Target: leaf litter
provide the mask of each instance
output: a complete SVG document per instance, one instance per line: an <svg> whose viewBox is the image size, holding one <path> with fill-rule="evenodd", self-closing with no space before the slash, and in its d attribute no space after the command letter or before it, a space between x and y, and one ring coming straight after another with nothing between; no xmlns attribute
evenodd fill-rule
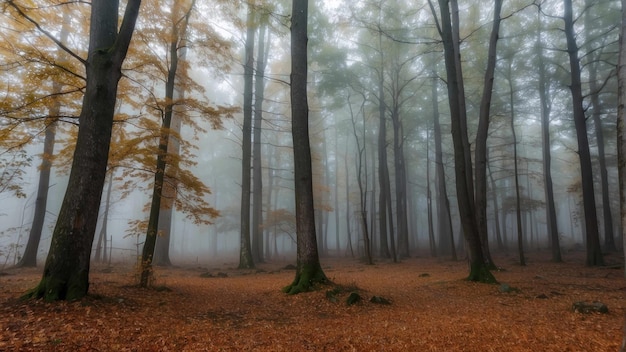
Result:
<svg viewBox="0 0 626 352"><path fill-rule="evenodd" d="M325 272L336 286L321 287L316 291L290 296L279 290L293 280L294 271L286 269L284 262L262 264L259 271L237 271L233 263L217 268L211 276L205 268L192 267L156 268L156 285L165 289L142 289L134 286L135 272L121 264L103 271L94 266L90 279L90 295L81 301L50 303L39 301L20 301L18 296L38 283L41 269L11 269L0 280L0 351L617 351L621 342L626 309L623 270L610 267L586 268L580 255L568 259L568 263L551 263L544 255L536 254L524 268L517 265L513 257L497 257L496 262L507 270L494 273L500 283L516 289L501 293L500 286L466 282L467 263L427 258L408 258L398 264L380 260L370 267L352 259L321 259ZM581 301L602 302L608 306L608 314L583 314L572 311L572 303ZM364 298L353 304L345 304L351 292ZM391 304L376 304L374 299L386 299Z"/></svg>

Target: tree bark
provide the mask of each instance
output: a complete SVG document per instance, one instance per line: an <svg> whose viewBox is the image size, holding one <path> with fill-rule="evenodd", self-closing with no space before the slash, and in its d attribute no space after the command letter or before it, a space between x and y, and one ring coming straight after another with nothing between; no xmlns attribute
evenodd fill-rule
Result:
<svg viewBox="0 0 626 352"><path fill-rule="evenodd" d="M626 38L626 11L623 10L621 18L619 50L618 77L618 104L617 127L617 142L618 162L619 184L620 212L620 222L623 235L626 235L626 129ZM626 349L626 330L624 333L624 341L622 349ZM622 9L626 9L626 0L621 0ZM623 253L626 253L626 240L623 240ZM626 266L623 274L626 278Z"/></svg>
<svg viewBox="0 0 626 352"><path fill-rule="evenodd" d="M551 153L550 130L550 116L551 106L549 103L549 90L547 86L547 80L543 52L541 48L541 37L542 29L540 28L537 33L537 44L536 42L539 74L539 94L541 110L542 136L542 145L544 190L546 206L546 214L548 235L550 242L552 257L552 261L557 262L561 262L562 260L560 247L553 187L551 168ZM541 26L541 11L538 11L539 21Z"/></svg>
<svg viewBox="0 0 626 352"><path fill-rule="evenodd" d="M586 246L587 254L586 265L591 266L605 265L602 255L599 238L597 217L594 194L594 189L591 158L590 154L585 114L583 104L580 63L578 56L578 51L573 25L572 0L564 0L564 28L567 41L567 49L569 57L571 72L571 80L570 89L572 97L573 111L574 120L578 144L578 152L580 164L585 225Z"/></svg>
<svg viewBox="0 0 626 352"><path fill-rule="evenodd" d="M324 283L328 281L320 265L316 236L314 208L311 155L309 135L309 114L307 98L307 42L308 0L292 0L291 32L291 97L292 131L294 162L294 181L296 216L297 248L297 267L294 282L283 289L283 291L290 294L295 294L306 291L313 285L317 283Z"/></svg>
<svg viewBox="0 0 626 352"><path fill-rule="evenodd" d="M491 101L493 90L497 54L496 53L498 38L499 38L500 16L502 5L502 0L494 0L494 6L493 25L489 42L488 55L479 114L479 122L476 136L475 151L475 204L478 229L484 254L490 268L496 270L496 266L491 257L489 248L487 218L487 179L486 175L487 169L487 142L489 131Z"/></svg>
<svg viewBox="0 0 626 352"><path fill-rule="evenodd" d="M253 66L254 60L253 56L255 31L254 26L254 1L248 5L247 28L245 47L243 113L242 144L242 176L241 180L242 184L240 220L240 252L239 269L245 269L254 268L254 263L252 255L251 238L250 210L251 202L251 137L253 86Z"/></svg>
<svg viewBox="0 0 626 352"><path fill-rule="evenodd" d="M452 27L450 10L447 0L439 0L441 15L441 32L444 48L445 63L447 76L448 97L451 115L451 124L454 149L455 171L455 179L457 191L457 199L462 229L469 250L470 272L467 280L492 283L496 281L485 262L480 239L477 227L473 204L473 192L470 188L473 182L467 182L472 179L471 172L471 164L467 165L469 150L465 143L467 135L464 106L461 102L465 100L460 96L464 94L461 89L462 85L459 81L460 75L457 69L460 65L460 56L455 48L454 37Z"/></svg>
<svg viewBox="0 0 626 352"><path fill-rule="evenodd" d="M597 145L598 159L600 178L604 234L604 249L611 252L616 251L613 229L613 219L611 210L607 166L606 167L605 145L603 127L601 116L602 106L600 96L600 87L598 87L597 78L598 74L597 69L597 62L598 52L594 50L589 40L588 47L589 64L587 66L589 69L589 84L591 107L591 115L594 126ZM593 19L589 11L584 11L584 25L586 30L590 30L593 25L592 23ZM591 0L586 0L585 4L587 8L591 8L592 4Z"/></svg>
<svg viewBox="0 0 626 352"><path fill-rule="evenodd" d="M517 138L515 128L514 90L512 72L512 61L509 61L509 75L508 79L509 83L509 100L511 115L510 123L511 133L513 140L513 152L514 172L515 202L516 206L515 210L518 245L519 262L522 267L526 265L524 253L522 224L521 211L521 203L519 179L518 161L517 142Z"/></svg>
<svg viewBox="0 0 626 352"><path fill-rule="evenodd" d="M67 189L53 234L50 248L40 284L26 295L35 298L42 298L47 301L66 300L78 300L88 293L90 258L106 172L118 83L121 76L121 66L128 49L140 7L141 0L129 0L126 7L123 21L118 31L118 20L119 2L115 0L93 0L91 5L90 37L87 64L87 82L79 122L79 128L75 151Z"/></svg>
<svg viewBox="0 0 626 352"><path fill-rule="evenodd" d="M266 17L261 20L261 25L258 40L257 65L255 80L253 142L253 154L252 158L253 168L253 183L252 226L252 255L254 262L263 262L264 258L263 249L263 193L261 139L262 132L264 89L265 84L264 78L267 56L265 46L265 39L267 26Z"/></svg>
<svg viewBox="0 0 626 352"><path fill-rule="evenodd" d="M40 170L33 222L30 230L28 240L24 252L22 256L16 265L18 267L37 267L37 255L46 214L47 201L50 179L52 163L51 159L54 154L54 148L56 136L56 127L61 107L60 101L55 97L49 109L49 116L46 120L46 124L44 134L44 146ZM69 30L70 14L64 5L63 22L59 40L63 43L67 41ZM56 80L52 85L52 97L62 92L63 86ZM64 50L58 49L58 59L60 66L68 60L68 56Z"/></svg>

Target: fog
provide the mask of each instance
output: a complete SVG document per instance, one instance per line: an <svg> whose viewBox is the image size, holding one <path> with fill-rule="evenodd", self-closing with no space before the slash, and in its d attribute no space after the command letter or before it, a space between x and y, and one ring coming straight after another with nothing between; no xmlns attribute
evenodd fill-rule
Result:
<svg viewBox="0 0 626 352"><path fill-rule="evenodd" d="M456 197L453 146L442 43L427 1L311 1L309 18L309 132L311 140L318 244L322 256L364 257L364 229L366 223L374 257L386 259L382 248L392 242L380 237L380 118L382 113L387 132L382 138L387 161L389 203L384 205L398 254L405 250L411 256L438 255L449 259L443 203L449 202L452 238L461 259L465 248ZM514 253L518 251L513 143L510 123L513 118L516 137L523 243L526 251L548 251L550 247L543 164L542 112L549 117L551 168L561 251L584 250L586 242L580 164L569 85L571 81L560 5L545 4L541 13L527 1L512 1L504 4L498 45L488 139L487 219L491 251ZM221 5L211 12L212 2L200 1L191 16L184 72L179 73L186 99L194 100L173 113L182 115L180 165L211 190L200 198L220 213L209 224L194 220L194 192L199 186L194 181L176 180L180 204L173 208L168 255L174 265L221 263L238 264L241 247L241 224L253 219L241 219L242 143L243 137L245 9ZM162 120L157 105L166 101L164 79L151 71L132 71L141 62L170 62L166 46L149 30L154 27L147 12L141 13L120 88L114 139L126 134L144 138L136 151L108 171L113 180L106 231L106 263L134 265L141 255L150 208L158 143L156 131ZM290 68L288 23L289 3L269 0L267 9L258 7L259 15L269 11L266 36L267 64L262 78L264 87L260 141L262 192L251 197L263 200L259 236L261 260L295 262L296 243L289 82ZM600 240L604 247L610 235L621 249L616 144L617 84L616 77L619 1L603 1L590 7L575 4L580 62ZM25 248L33 218L42 151L45 108L20 111L15 92L3 94L1 160L6 171L15 150L21 147L32 160L18 166L23 172L21 179L0 178L0 269L17 264ZM469 143L474 153L493 11L492 1L461 3L461 54L463 61ZM53 230L68 182L69 159L54 158L46 212L37 258L40 267L46 259ZM68 94L63 99L55 151L72 150L81 96ZM448 197L439 193L434 117L441 126L441 162ZM74 22L67 44L78 53L84 53L87 40L81 23ZM46 71L30 65L21 73L3 70L4 81L31 87L29 71ZM9 128L39 136L18 147L5 137ZM106 206L106 184L92 254L94 259ZM205 108L238 107L235 113L218 112L218 129ZM73 78L49 73L44 80L70 86ZM56 45L34 29L28 33L42 42L53 55ZM545 80L549 111L541 111L540 79ZM23 98L36 100L51 93L38 88ZM61 32L58 16L49 19L53 36ZM260 26L256 24L255 64L259 59L257 54ZM31 45L25 36L17 40L21 50ZM10 183L20 187L24 198L7 188ZM13 54L2 54L4 63L17 60ZM139 38L153 38L154 42L142 47ZM607 230L607 209L612 217L611 232ZM601 179L601 168L606 168L606 180ZM38 122L25 118L36 113ZM86 11L73 6L70 13ZM538 65L539 55L546 63Z"/></svg>

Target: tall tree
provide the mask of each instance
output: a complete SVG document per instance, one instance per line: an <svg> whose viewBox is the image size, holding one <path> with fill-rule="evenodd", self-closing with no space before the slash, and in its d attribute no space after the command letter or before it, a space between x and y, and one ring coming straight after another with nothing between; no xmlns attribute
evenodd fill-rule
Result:
<svg viewBox="0 0 626 352"><path fill-rule="evenodd" d="M587 257L586 262L588 266L603 265L604 263L600 245L597 216L595 201L592 167L586 122L585 110L583 104L580 61L578 56L579 50L576 41L576 35L574 29L574 24L572 0L564 0L564 27L567 43L567 51L569 56L571 80L570 87L574 120L578 145L578 153L580 165L582 188Z"/></svg>
<svg viewBox="0 0 626 352"><path fill-rule="evenodd" d="M462 230L466 240L469 252L470 268L470 273L468 277L469 281L492 282L496 281L486 264L476 223L476 219L473 204L473 194L472 183L471 166L469 147L466 143L467 137L465 104L463 94L462 75L458 71L460 67L460 53L458 49L458 42L455 43L455 38L458 38L458 25L453 30L451 7L448 0L439 0L441 23L438 27L443 41L448 93L448 98L451 116L452 137L454 146L454 153L457 199L461 222ZM434 8L431 2L431 8L435 16Z"/></svg>
<svg viewBox="0 0 626 352"><path fill-rule="evenodd" d="M481 242L484 254L490 268L495 269L496 267L491 257L488 242L487 208L487 141L489 133L489 129L492 94L494 85L494 75L496 64L496 52L499 35L499 30L501 19L500 15L502 7L502 0L494 0L493 23L489 43L487 62L484 78L482 97L480 104L479 119L475 147L475 197L477 225L481 238Z"/></svg>
<svg viewBox="0 0 626 352"><path fill-rule="evenodd" d="M79 119L79 131L68 186L52 237L51 245L41 281L27 296L35 298L43 298L48 301L79 299L87 294L89 283L90 256L105 178L112 127L118 82L121 77L121 67L127 53L138 14L141 0L128 0L122 23L118 28L119 10L119 0L93 0L91 5L90 37L88 56L85 60L72 53L74 57L86 65L87 81L81 113Z"/></svg>
<svg viewBox="0 0 626 352"><path fill-rule="evenodd" d="M294 294L306 291L314 284L327 281L319 260L315 225L311 153L309 137L309 113L307 95L307 74L308 70L307 45L308 0L292 0L291 30L291 97L292 131L294 162L294 182L296 214L297 252L297 267L294 282L283 289L285 293Z"/></svg>
<svg viewBox="0 0 626 352"><path fill-rule="evenodd" d="M252 117L254 57L255 19L254 0L248 4L248 11L246 23L247 27L245 43L243 108L242 147L241 209L240 230L240 250L239 269L245 269L254 268L255 265L252 257L250 216L251 196L251 183L252 123Z"/></svg>
<svg viewBox="0 0 626 352"><path fill-rule="evenodd" d="M538 85L541 115L542 155L542 160L544 189L546 208L546 217L547 227L553 261L558 262L562 261L560 248L553 186L551 166L550 118L551 107L549 95L550 91L548 87L547 76L541 38L542 31L541 14L541 9L539 6L538 13L538 26L536 44L536 53L538 73Z"/></svg>
<svg viewBox="0 0 626 352"><path fill-rule="evenodd" d="M617 126L617 143L619 186L620 210L620 219L622 234L626 233L626 130L626 56L626 0L621 0L622 9L621 24L620 22L619 58L617 70L618 74L618 103ZM626 316L621 347L620 352L626 352ZM626 241L623 240L623 253L626 253ZM626 267L625 265L624 275L626 278Z"/></svg>
<svg viewBox="0 0 626 352"><path fill-rule="evenodd" d="M589 76L589 95L591 106L591 117L594 125L597 148L597 157L599 166L604 235L604 248L608 251L616 251L613 230L613 218L612 216L607 165L605 151L604 125L601 116L602 112L601 85L599 82L599 68L604 48L594 48L592 37L594 35L592 30L594 19L592 15L592 9L595 2L589 0L585 0L584 25L587 36L585 45L589 61L587 65Z"/></svg>
<svg viewBox="0 0 626 352"><path fill-rule="evenodd" d="M457 260L456 250L454 242L451 215L446 183L445 170L443 162L443 155L441 125L439 119L439 101L438 86L439 78L433 70L431 93L433 108L433 129L435 148L435 171L436 177L435 181L437 204L437 212L439 248L438 249L439 253L447 255L451 255L453 260Z"/></svg>
<svg viewBox="0 0 626 352"><path fill-rule="evenodd" d="M172 162L172 157L167 153L170 148L171 130L175 104L174 97L179 65L181 45L185 37L190 15L195 5L195 0L193 0L188 4L179 1L172 4L171 14L173 23L169 44L169 66L167 70L167 79L165 85L165 98L166 102L162 117L162 127L160 133L151 205L146 236L142 253L140 286L145 287L149 286L152 276L152 264L158 231L161 206L164 196L173 199L173 194L165 194L166 167ZM185 9L185 5L190 6Z"/></svg>
<svg viewBox="0 0 626 352"><path fill-rule="evenodd" d="M263 117L263 106L265 82L265 71L269 50L265 49L266 43L266 37L268 14L264 13L260 21L260 29L258 39L258 47L256 71L255 75L254 104L253 147L252 155L253 181L252 228L252 254L254 262L259 262L263 261L263 230L262 226L263 220L263 197L262 166L262 145L261 141ZM269 45L269 40L267 40L267 45Z"/></svg>
<svg viewBox="0 0 626 352"><path fill-rule="evenodd" d="M626 0L621 0L622 12L620 30L619 60L618 69L618 113L617 118L618 148L617 147L618 157L619 186L620 200L620 220L622 233L626 233L626 129L626 38L626 10ZM625 333L622 350L626 349L626 333ZM623 241L623 250L626 254L626 241ZM626 278L626 266L624 273Z"/></svg>

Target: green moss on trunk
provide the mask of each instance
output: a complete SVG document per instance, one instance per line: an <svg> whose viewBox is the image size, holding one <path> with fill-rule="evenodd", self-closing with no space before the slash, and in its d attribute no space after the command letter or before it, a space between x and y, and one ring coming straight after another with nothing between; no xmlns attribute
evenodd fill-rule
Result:
<svg viewBox="0 0 626 352"><path fill-rule="evenodd" d="M498 283L492 273L491 273L487 264L480 261L476 261L471 263L470 272L469 276L467 278L468 281L479 282L483 283L496 284Z"/></svg>
<svg viewBox="0 0 626 352"><path fill-rule="evenodd" d="M298 267L294 281L289 285L283 288L282 291L290 295L310 291L315 284L324 284L329 282L320 265L318 264L301 264L303 265L298 265Z"/></svg>

